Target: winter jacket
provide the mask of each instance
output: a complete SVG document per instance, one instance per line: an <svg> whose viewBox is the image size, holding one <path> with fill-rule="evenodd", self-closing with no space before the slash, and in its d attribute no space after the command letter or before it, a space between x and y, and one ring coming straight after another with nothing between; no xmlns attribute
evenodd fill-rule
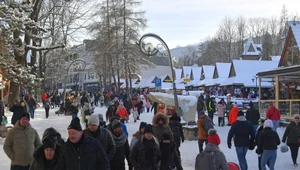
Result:
<svg viewBox="0 0 300 170"><path fill-rule="evenodd" d="M154 111L154 115L156 115L157 111L158 103L156 102L154 102L151 108L151 113L153 109Z"/></svg>
<svg viewBox="0 0 300 170"><path fill-rule="evenodd" d="M182 141L183 142L184 142L184 138L183 129L181 123L177 120L170 120L169 125L173 134L174 140L175 143L177 147L180 147ZM179 133L176 134L174 133L175 129L174 131L172 130L176 128L177 129L178 127ZM179 118L180 120L180 117Z"/></svg>
<svg viewBox="0 0 300 170"><path fill-rule="evenodd" d="M43 93L41 96L42 101L45 101L46 100L48 96L47 93Z"/></svg>
<svg viewBox="0 0 300 170"><path fill-rule="evenodd" d="M258 122L260 118L260 114L258 110L253 108L251 108L247 110L246 115L246 119L252 123L252 125L258 125Z"/></svg>
<svg viewBox="0 0 300 170"><path fill-rule="evenodd" d="M82 96L80 100L81 107L82 106L84 106L84 103L89 103L88 98L86 96Z"/></svg>
<svg viewBox="0 0 300 170"><path fill-rule="evenodd" d="M69 110L71 114L78 114L79 111L77 106L74 106L73 104L71 105Z"/></svg>
<svg viewBox="0 0 300 170"><path fill-rule="evenodd" d="M229 170L227 165L227 161L225 156L223 152L221 152L218 146L214 144L210 143L208 143L205 148L205 152L212 153L210 152L214 152L214 161L217 168L217 170ZM201 161L199 159L201 158L197 157L196 158L196 168L197 170L197 166L199 163L197 162Z"/></svg>
<svg viewBox="0 0 300 170"><path fill-rule="evenodd" d="M177 145L173 142L166 144L161 142L160 144L161 162L160 166L160 170L173 170L173 166L175 165L176 169L179 170L183 170L181 163L180 158L177 151L176 146Z"/></svg>
<svg viewBox="0 0 300 170"><path fill-rule="evenodd" d="M225 104L218 103L216 107L217 109L217 116L220 117L224 117L224 113L226 106Z"/></svg>
<svg viewBox="0 0 300 170"><path fill-rule="evenodd" d="M120 115L120 119L124 119L129 118L128 112L127 112L126 108L121 108L123 109L117 109L116 114L119 114Z"/></svg>
<svg viewBox="0 0 300 170"><path fill-rule="evenodd" d="M298 141L300 138L300 123L297 124L293 121L291 121L289 125L287 127L284 133L282 140L282 142L286 142L287 139L287 144L299 144L300 146L300 143Z"/></svg>
<svg viewBox="0 0 300 170"><path fill-rule="evenodd" d="M141 132L142 131L137 131L134 135L133 133L132 139L130 143L130 149L131 151L133 147L137 142L143 135Z"/></svg>
<svg viewBox="0 0 300 170"><path fill-rule="evenodd" d="M130 150L128 141L126 136L123 132L121 135L117 136L111 132L112 134L113 139L116 145L116 151L110 162L111 170L118 170L125 169L125 157L128 163L129 169L132 170L132 165L129 157L130 153Z"/></svg>
<svg viewBox="0 0 300 170"><path fill-rule="evenodd" d="M30 108L34 108L35 109L37 104L35 100L36 99L30 98L28 102L28 107Z"/></svg>
<svg viewBox="0 0 300 170"><path fill-rule="evenodd" d="M104 150L103 149L101 145L96 139L82 135L82 136L79 142L75 144L68 140L67 141L62 147L62 154L59 159L58 166L57 170L110 170L110 166L109 161Z"/></svg>
<svg viewBox="0 0 300 170"><path fill-rule="evenodd" d="M116 114L116 110L117 110L115 105L112 105L112 104L107 108L106 115L106 116L110 118L111 117L115 115Z"/></svg>
<svg viewBox="0 0 300 170"><path fill-rule="evenodd" d="M227 142L228 146L231 146L231 141L234 136L234 143L236 147L249 147L250 145L254 145L254 140L255 136L254 135L254 131L251 122L247 121L245 117L243 116L239 116L236 121L232 124L228 134Z"/></svg>
<svg viewBox="0 0 300 170"><path fill-rule="evenodd" d="M28 170L56 170L60 154L61 154L61 149L60 145L56 145L55 153L54 158L47 163L45 162L47 161L45 157L44 150L44 145L40 145L35 151L33 155L34 158L30 166L30 169Z"/></svg>
<svg viewBox="0 0 300 170"><path fill-rule="evenodd" d="M208 138L205 130L204 129L202 125L203 124L203 120L206 115L205 114L201 114L199 117L199 119L197 121L198 130L199 136L198 134L198 139L205 140L209 139Z"/></svg>
<svg viewBox="0 0 300 170"><path fill-rule="evenodd" d="M34 128L32 128L30 124L26 127L22 127L19 123L19 121L17 121L15 125L12 129L8 131L3 147L4 151L11 161L11 165L27 166L30 165L33 159L33 154L37 147L41 145L40 137L39 136L37 132Z"/></svg>
<svg viewBox="0 0 300 170"><path fill-rule="evenodd" d="M10 112L14 112L13 113L11 120L11 124L15 125L15 123L19 120L21 115L26 112L26 108L20 105L12 105L9 110Z"/></svg>
<svg viewBox="0 0 300 170"><path fill-rule="evenodd" d="M215 112L216 111L215 102L211 99L208 104L208 112Z"/></svg>
<svg viewBox="0 0 300 170"><path fill-rule="evenodd" d="M199 96L197 102L197 111L205 111L205 104L202 98L200 97L202 96Z"/></svg>
<svg viewBox="0 0 300 170"><path fill-rule="evenodd" d="M270 106L268 110L267 111L266 115L267 119L279 121L277 120L280 120L280 111L274 106Z"/></svg>
<svg viewBox="0 0 300 170"><path fill-rule="evenodd" d="M237 120L238 114L239 109L237 107L233 107L230 112L229 115L228 125L229 124L231 125Z"/></svg>
<svg viewBox="0 0 300 170"><path fill-rule="evenodd" d="M268 127L267 127L263 129L259 135L257 145L258 143L257 153L260 154L264 151L262 150L277 150L277 146L280 144L280 140L278 135L277 132L273 131L272 128Z"/></svg>
<svg viewBox="0 0 300 170"><path fill-rule="evenodd" d="M97 139L100 143L106 154L109 160L111 160L113 156L114 156L116 151L116 147L115 143L111 134L108 130L101 127L100 126L96 132L93 132L88 129L88 128L83 131L83 133L87 136L93 137L93 138Z"/></svg>
<svg viewBox="0 0 300 170"><path fill-rule="evenodd" d="M144 138L144 136L142 136L135 145L134 145L130 155L130 159L132 163L134 170L159 170L160 168L160 163L161 157L160 155L159 144L156 138L154 137L150 140L151 144L150 146L146 145L148 146L145 145L147 139Z"/></svg>
<svg viewBox="0 0 300 170"><path fill-rule="evenodd" d="M164 114L158 113L160 114L157 114L153 117L152 122L152 126L153 134L159 141L164 133L168 133L171 138L171 141L174 141L173 135L170 127L169 126L169 118ZM157 119L162 118L164 119L164 124L162 126L158 125Z"/></svg>

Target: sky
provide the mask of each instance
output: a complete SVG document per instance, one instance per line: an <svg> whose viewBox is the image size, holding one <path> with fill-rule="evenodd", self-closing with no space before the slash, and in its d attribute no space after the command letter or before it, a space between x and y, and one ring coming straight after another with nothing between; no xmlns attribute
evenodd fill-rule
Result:
<svg viewBox="0 0 300 170"><path fill-rule="evenodd" d="M207 37L213 37L217 30L219 25L224 17L228 16L232 18L239 16L243 16L247 18L258 17L264 17L279 16L283 6L285 4L290 15L300 14L300 8L299 10L300 0L290 0L286 1L278 0L247 0L249 1L241 0L142 0L142 9L146 10L145 16L148 20L148 26L145 30L141 32L142 35L146 33L154 33L158 35L168 44L169 48L173 48L179 45L184 46L191 44L199 43Z"/></svg>

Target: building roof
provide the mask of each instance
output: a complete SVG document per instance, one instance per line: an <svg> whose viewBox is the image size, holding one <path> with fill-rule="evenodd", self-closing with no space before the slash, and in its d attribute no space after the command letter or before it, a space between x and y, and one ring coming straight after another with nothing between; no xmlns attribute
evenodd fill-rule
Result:
<svg viewBox="0 0 300 170"><path fill-rule="evenodd" d="M212 79L214 75L214 71L215 67L216 66L204 65L202 66L205 79Z"/></svg>
<svg viewBox="0 0 300 170"><path fill-rule="evenodd" d="M140 65L140 76L143 78L152 76L156 76L158 77L164 75L172 75L172 74L170 66L154 66L144 65Z"/></svg>
<svg viewBox="0 0 300 170"><path fill-rule="evenodd" d="M294 22L291 24L290 25L292 31L294 35L298 48L299 50L300 46L300 21L296 22Z"/></svg>
<svg viewBox="0 0 300 170"><path fill-rule="evenodd" d="M243 56L248 55L252 56L259 55L262 53L258 50L258 48L262 48L262 45L260 44L255 44L252 38L250 37L244 45L244 50L242 54Z"/></svg>
<svg viewBox="0 0 300 170"><path fill-rule="evenodd" d="M229 77L231 65L233 63L218 63L218 61L216 64L216 68L218 73L218 77L221 78L227 78Z"/></svg>
<svg viewBox="0 0 300 170"><path fill-rule="evenodd" d="M192 66L183 66L183 72L184 76L183 74L184 78L190 78L191 76Z"/></svg>
<svg viewBox="0 0 300 170"><path fill-rule="evenodd" d="M182 73L182 69L175 69L175 72L176 80L180 80L181 78Z"/></svg>
<svg viewBox="0 0 300 170"><path fill-rule="evenodd" d="M233 65L237 76L241 75L242 76L254 76L259 72L260 72L272 69L279 67L278 66L279 61L274 61L256 60L232 60Z"/></svg>
<svg viewBox="0 0 300 170"><path fill-rule="evenodd" d="M193 78L195 80L200 80L201 76L201 73L202 67L197 66L193 66L192 68Z"/></svg>

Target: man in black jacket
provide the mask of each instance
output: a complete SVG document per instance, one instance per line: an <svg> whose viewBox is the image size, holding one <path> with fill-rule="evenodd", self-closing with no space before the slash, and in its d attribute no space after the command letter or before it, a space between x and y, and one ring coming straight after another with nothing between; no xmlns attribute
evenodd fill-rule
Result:
<svg viewBox="0 0 300 170"><path fill-rule="evenodd" d="M250 108L247 110L246 115L246 119L251 122L254 130L255 136L256 134L256 132L258 128L258 122L260 118L260 114L258 110L254 108L252 101L250 101L249 106Z"/></svg>
<svg viewBox="0 0 300 170"><path fill-rule="evenodd" d="M231 125L231 128L228 134L227 142L228 146L228 148L231 148L231 143L233 136L234 138L234 142L236 149L237 156L239 161L239 163L241 170L247 170L248 168L246 158L245 159L248 149L254 149L254 140L255 136L254 135L254 131L251 122L247 121L244 115L244 111L239 111L237 120Z"/></svg>
<svg viewBox="0 0 300 170"><path fill-rule="evenodd" d="M59 159L58 166L57 170L110 170L109 161L100 143L95 139L84 135L81 127L79 118L77 117L72 119L71 123L68 127L68 131L69 137L66 143L62 147L62 153Z"/></svg>
<svg viewBox="0 0 300 170"><path fill-rule="evenodd" d="M106 129L99 126L99 117L97 114L93 114L89 117L88 122L88 128L83 131L83 133L87 136L93 137L99 141L107 155L109 160L111 160L115 154L116 150L116 146L112 136L110 132Z"/></svg>

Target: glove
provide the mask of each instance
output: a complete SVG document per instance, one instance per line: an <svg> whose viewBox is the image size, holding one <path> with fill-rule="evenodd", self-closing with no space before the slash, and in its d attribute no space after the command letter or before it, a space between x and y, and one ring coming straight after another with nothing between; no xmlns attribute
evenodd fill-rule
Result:
<svg viewBox="0 0 300 170"><path fill-rule="evenodd" d="M232 147L231 143L228 143L228 148L231 149L231 145Z"/></svg>

